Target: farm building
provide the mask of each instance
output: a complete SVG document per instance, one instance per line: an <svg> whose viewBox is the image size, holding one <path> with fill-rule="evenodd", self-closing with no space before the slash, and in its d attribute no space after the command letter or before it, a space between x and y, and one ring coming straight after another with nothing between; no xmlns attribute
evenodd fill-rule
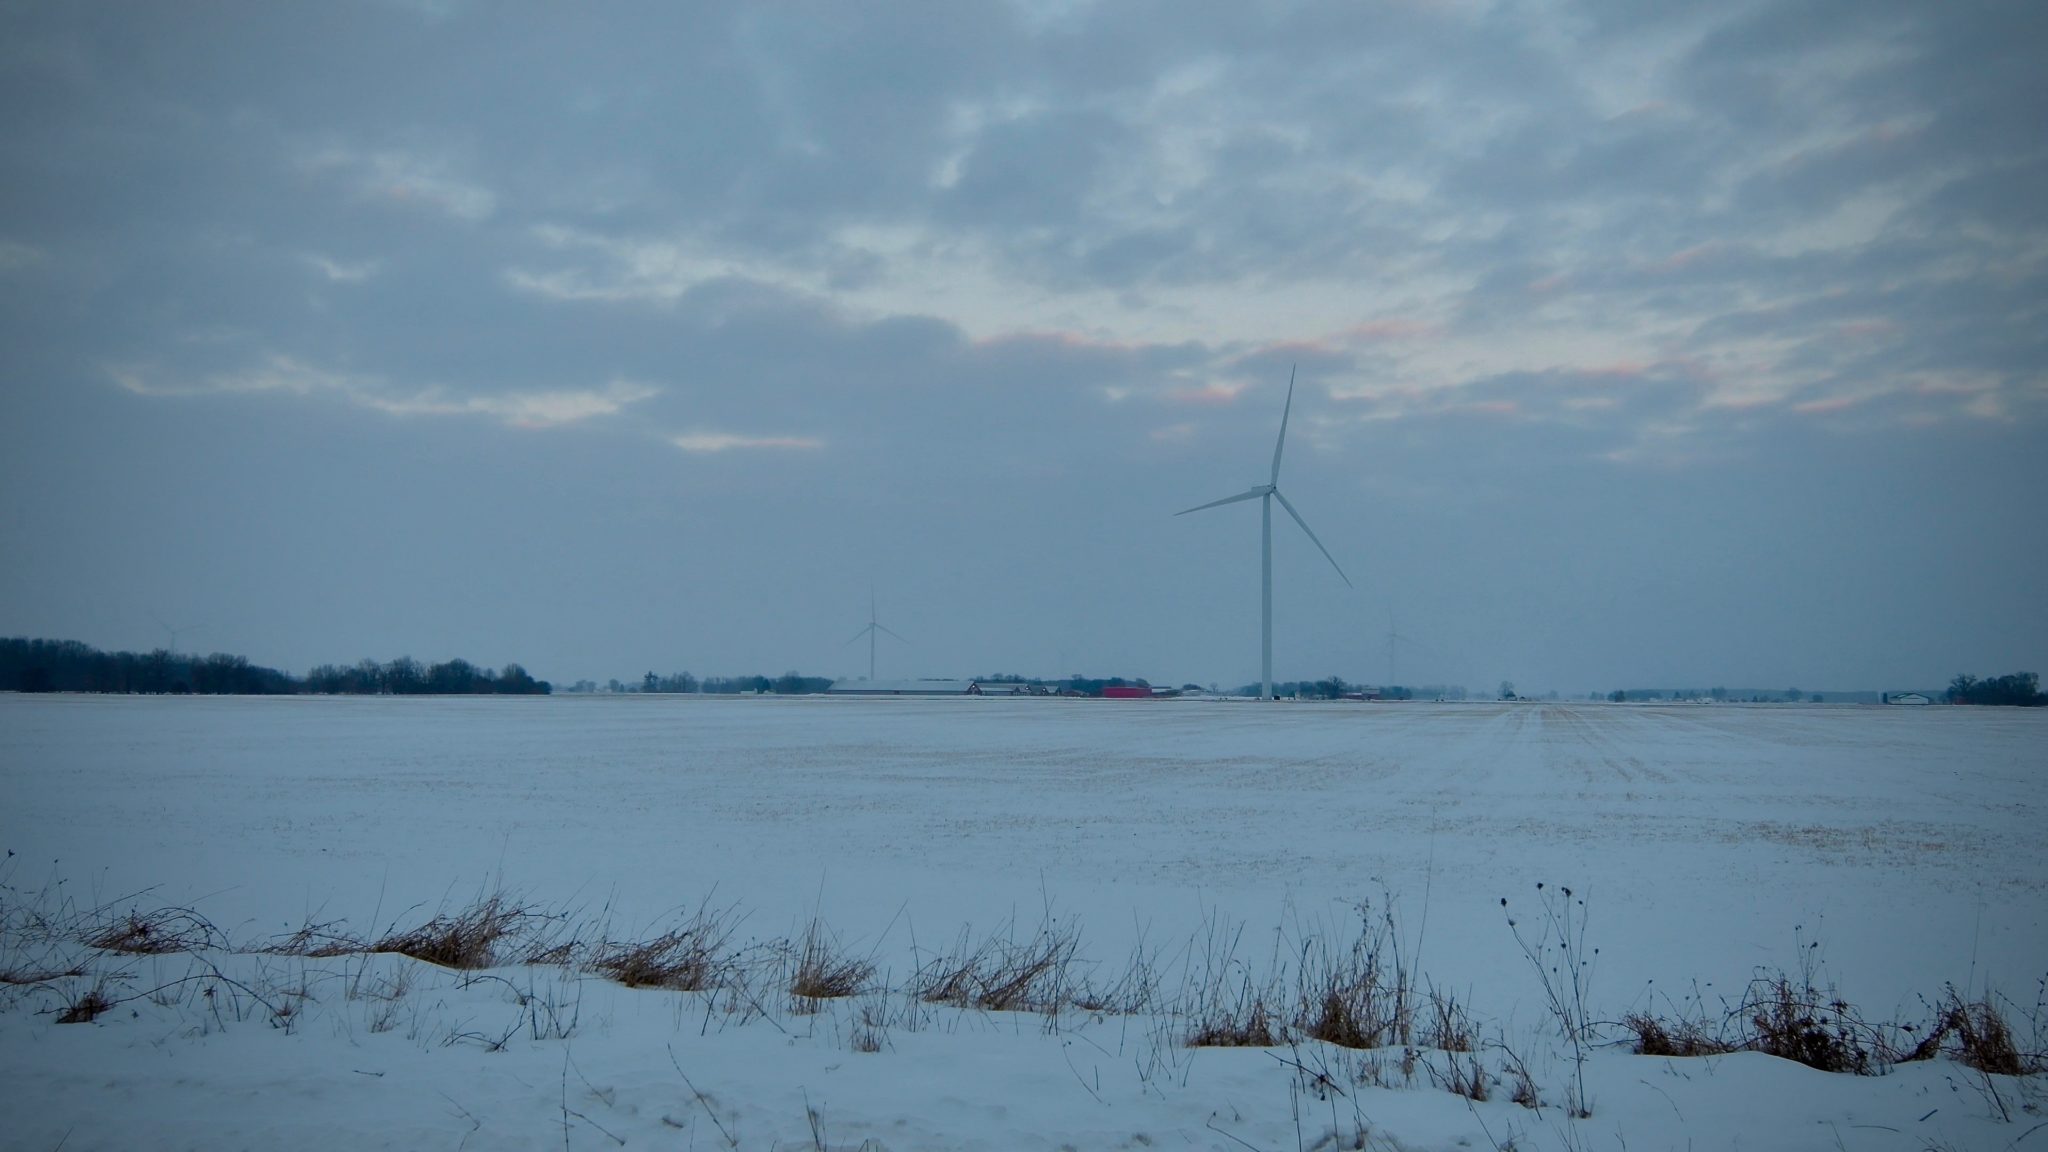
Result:
<svg viewBox="0 0 2048 1152"><path fill-rule="evenodd" d="M843 679L834 682L829 692L838 695L897 696L955 696L984 694L983 687L973 680L885 680Z"/></svg>
<svg viewBox="0 0 2048 1152"><path fill-rule="evenodd" d="M1916 692L1886 694L1884 698L1885 703L1893 705L1927 705L1931 703L1930 698L1924 694Z"/></svg>

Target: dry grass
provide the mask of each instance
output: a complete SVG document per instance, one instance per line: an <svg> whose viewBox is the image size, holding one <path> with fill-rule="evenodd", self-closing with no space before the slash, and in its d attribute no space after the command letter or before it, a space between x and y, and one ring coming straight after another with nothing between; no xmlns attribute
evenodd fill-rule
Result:
<svg viewBox="0 0 2048 1152"><path fill-rule="evenodd" d="M1367 1049L1411 1041L1413 1012L1411 980L1400 959L1389 913L1375 917L1368 908L1360 907L1360 933L1341 953L1331 948L1326 939L1311 938L1301 945L1298 1024L1307 1036L1344 1048ZM1458 1012L1454 1001L1449 1007L1454 1016Z"/></svg>
<svg viewBox="0 0 2048 1152"><path fill-rule="evenodd" d="M705 991L728 983L734 961L730 941L739 920L731 909L716 909L704 904L681 926L647 941L606 942L598 946L591 969L628 987L662 988L679 991Z"/></svg>
<svg viewBox="0 0 2048 1152"><path fill-rule="evenodd" d="M323 958L360 954L372 950L367 941L346 931L341 921L313 922L309 920L294 932L273 938L271 942L255 950L265 954Z"/></svg>
<svg viewBox="0 0 2048 1152"><path fill-rule="evenodd" d="M439 914L409 931L388 934L370 949L375 952L399 954L447 968L471 970L495 966L500 945L536 916L536 912L501 892L494 892L459 912Z"/></svg>
<svg viewBox="0 0 2048 1152"><path fill-rule="evenodd" d="M1194 1018L1185 1041L1187 1047L1274 1047L1285 1043L1284 1032L1262 991L1254 987L1247 977L1233 999L1210 1002L1209 1010Z"/></svg>
<svg viewBox="0 0 2048 1152"><path fill-rule="evenodd" d="M925 965L912 980L915 993L925 1002L996 1011L1026 1011L1057 1012L1068 1003L1076 988L1070 972L1079 944L1078 929L1048 919L1028 940L1016 941L1007 923L975 944L964 930L954 950Z"/></svg>
<svg viewBox="0 0 2048 1152"><path fill-rule="evenodd" d="M1648 1056L1687 1057L1721 1054L1733 1051L1736 1047L1708 1031L1701 1021L1684 1019L1669 1021L1642 1012L1626 1015L1621 1022L1623 1027L1635 1034L1634 1053Z"/></svg>
<svg viewBox="0 0 2048 1152"><path fill-rule="evenodd" d="M1476 1055L1452 1053L1447 1056L1444 1069L1439 1070L1433 1062L1423 1060L1423 1067L1432 1081L1449 1092L1476 1102L1485 1102L1491 1097L1491 1081Z"/></svg>
<svg viewBox="0 0 2048 1152"><path fill-rule="evenodd" d="M1141 933L1121 972L1113 982L1099 986L1088 980L1073 996L1074 1005L1090 1012L1127 1015L1147 1014L1156 1010L1160 987L1157 953L1149 948Z"/></svg>
<svg viewBox="0 0 2048 1152"><path fill-rule="evenodd" d="M0 969L0 985L19 986L33 986L67 978L83 976L89 971L84 964L73 964L63 969L29 966L13 966Z"/></svg>
<svg viewBox="0 0 2048 1152"><path fill-rule="evenodd" d="M1541 1106L1540 1093L1525 1059L1509 1046L1504 1034L1497 1046L1502 1058L1502 1070L1512 1087L1511 1100L1522 1107L1540 1112Z"/></svg>
<svg viewBox="0 0 2048 1152"><path fill-rule="evenodd" d="M1737 1013L1751 1028L1746 1047L1824 1071L1869 1074L1881 1070L1875 1030L1863 1022L1851 1005L1837 996L1817 990L1809 979L1794 980L1781 973L1752 980Z"/></svg>
<svg viewBox="0 0 2048 1152"><path fill-rule="evenodd" d="M183 908L163 908L144 913L133 910L89 928L81 940L89 947L110 952L151 955L197 951L215 946L226 947L226 936L195 911Z"/></svg>
<svg viewBox="0 0 2048 1152"><path fill-rule="evenodd" d="M1251 968L1237 958L1242 942L1243 924L1231 925L1219 919L1207 922L1199 939L1202 968L1183 995L1179 1011L1189 1023L1184 1042L1187 1047L1273 1047L1287 1042L1285 1016L1274 1006L1282 1004L1285 981L1276 940L1276 957L1264 979L1255 977Z"/></svg>
<svg viewBox="0 0 2048 1152"><path fill-rule="evenodd" d="M1989 994L1977 1001L1965 1002L1951 985L1941 1000L1935 1020L1913 1049L1898 1058L1900 1063L1930 1059L1949 1050L1958 1061L1984 1074L2022 1076L2043 1070L2041 1058L2022 1052L2004 1013Z"/></svg>
<svg viewBox="0 0 2048 1152"><path fill-rule="evenodd" d="M1502 1043L1482 1046L1467 1003L1424 980L1405 963L1394 918L1362 907L1357 932L1276 930L1270 955L1240 960L1243 924L1206 922L1165 970L1179 991L1160 995L1160 962L1140 941L1116 983L1091 989L1076 926L1047 915L1030 934L1005 921L985 937L964 928L953 948L917 968L907 981L878 975L875 957L852 954L815 915L796 937L733 944L742 916L707 904L650 940L609 940L603 919L544 912L502 891L485 891L468 905L368 940L340 922L308 920L295 931L238 948L257 955L326 958L385 953L468 973L513 963L550 964L601 975L629 987L717 993L706 1006L726 1000L729 1020L820 1012L828 1002L858 997L845 1038L857 1052L882 1050L892 1027L916 1030L951 1009L1045 1012L1050 1030L1070 1004L1093 1012L1145 1014L1162 1050L1190 1047L1277 1047L1313 1039L1349 1052L1321 1051L1382 1076L1399 1061L1401 1083L1413 1083L1416 1063L1443 1088L1478 1101L1505 1092L1530 1109L1542 1106L1529 1066ZM1584 945L1584 901L1545 889L1529 928L1509 930L1537 970L1576 1067L1580 1041L1632 1037L1636 1054L1675 1059L1751 1049L1829 1072L1875 1075L1900 1062L1947 1057L1985 1077L1985 1091L2005 1109L1992 1078L2032 1076L2044 1071L2042 1028L2048 983L2031 1013L1992 993L1968 1001L1952 987L1925 1008L1926 1025L1866 1021L1827 981L1817 944L1802 940L1794 972L1759 969L1740 997L1705 1008L1697 987L1682 1007L1666 999L1596 1028L1584 1007L1595 952ZM188 954L208 971L164 986L206 988L198 1002L217 1017L242 1018L244 997L286 1029L313 999L304 978L281 998L270 983L237 984L201 953L238 950L224 933L191 908L147 908L147 892L81 912L52 887L30 899L0 883L0 984L9 1005L31 1001L63 1023L91 1022L113 1007L127 973L110 973L118 955ZM392 960L374 988L368 956L353 971L348 999L367 999L372 1033L397 1027L411 966ZM524 1026L536 1040L568 1036L580 1005L520 994ZM1584 1114L1577 1072L1560 1091L1561 1107ZM1474 1053L1494 1047L1504 1055L1489 1070Z"/></svg>
<svg viewBox="0 0 2048 1152"><path fill-rule="evenodd" d="M114 1006L107 993L106 984L103 980L92 985L89 989L68 1000L67 1007L57 1018L57 1023L64 1024L91 1022Z"/></svg>
<svg viewBox="0 0 2048 1152"><path fill-rule="evenodd" d="M1431 985L1426 997L1429 1008L1421 1035L1422 1044L1448 1052L1472 1052L1477 1044L1477 1032L1464 1005L1451 993L1440 993Z"/></svg>
<svg viewBox="0 0 2048 1152"><path fill-rule="evenodd" d="M875 965L869 960L845 954L821 923L815 917L809 923L795 951L794 964L788 987L796 1009L801 1012L816 1011L821 1001L856 996L864 990L874 975Z"/></svg>

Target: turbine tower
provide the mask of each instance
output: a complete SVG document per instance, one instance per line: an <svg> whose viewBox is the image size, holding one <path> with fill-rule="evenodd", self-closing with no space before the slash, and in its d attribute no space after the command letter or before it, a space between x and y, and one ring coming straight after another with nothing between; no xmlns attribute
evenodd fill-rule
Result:
<svg viewBox="0 0 2048 1152"><path fill-rule="evenodd" d="M1330 563L1348 588L1352 586L1348 578L1299 513L1277 487L1294 382L1294 371L1291 367L1287 398L1268 483L1238 494L1178 512L1177 516L1246 500L1261 499L1262 506L1262 618L1261 699L1273 700L1272 675L1272 503L1276 499Z"/></svg>
<svg viewBox="0 0 2048 1152"><path fill-rule="evenodd" d="M866 636L870 643L870 673L868 679L871 684L875 679L876 633L885 633L907 644L907 640L885 627L879 624L876 614L874 594L871 590L871 605L870 620L866 627L855 634L847 643L849 645Z"/></svg>
<svg viewBox="0 0 2048 1152"><path fill-rule="evenodd" d="M1388 625L1386 636L1388 671L1387 687L1400 686L1396 670L1398 644L1407 644L1414 648L1418 642L1396 630L1393 610L1391 605L1388 609Z"/></svg>

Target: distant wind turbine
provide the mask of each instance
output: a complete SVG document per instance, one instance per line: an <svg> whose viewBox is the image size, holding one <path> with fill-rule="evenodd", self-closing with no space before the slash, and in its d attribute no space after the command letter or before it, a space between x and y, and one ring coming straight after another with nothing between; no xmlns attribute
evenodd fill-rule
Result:
<svg viewBox="0 0 2048 1152"><path fill-rule="evenodd" d="M202 625L187 625L183 627L174 628L152 612L152 617L167 634L169 642L168 651L173 655L177 654L179 636L189 632L202 630Z"/></svg>
<svg viewBox="0 0 2048 1152"><path fill-rule="evenodd" d="M1247 500L1260 499L1262 503L1262 630L1261 699L1272 699L1272 577L1271 506L1276 499L1331 564L1348 588L1351 582L1299 513L1277 487L1294 383L1294 371L1291 367L1286 404L1283 409L1283 418L1273 457L1269 482L1238 494L1178 512L1176 516Z"/></svg>
<svg viewBox="0 0 2048 1152"><path fill-rule="evenodd" d="M1389 686L1400 686L1396 671L1397 655L1397 645L1406 644L1412 647L1422 646L1414 639L1398 632L1395 627L1393 608L1388 608L1388 626L1386 636Z"/></svg>
<svg viewBox="0 0 2048 1152"><path fill-rule="evenodd" d="M845 643L850 645L865 636L870 640L870 666L869 681L873 682L875 677L876 637L878 633L884 633L907 644L907 640L878 623L874 596L871 591L871 610L869 623Z"/></svg>

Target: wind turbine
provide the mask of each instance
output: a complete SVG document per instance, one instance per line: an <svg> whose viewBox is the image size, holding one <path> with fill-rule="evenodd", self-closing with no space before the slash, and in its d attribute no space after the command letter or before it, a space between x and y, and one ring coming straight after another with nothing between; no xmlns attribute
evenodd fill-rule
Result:
<svg viewBox="0 0 2048 1152"><path fill-rule="evenodd" d="M870 643L870 674L868 679L870 683L875 681L876 633L885 633L907 644L907 640L880 624L876 616L875 599L871 590L871 610L869 623L845 643L849 645L866 636Z"/></svg>
<svg viewBox="0 0 2048 1152"><path fill-rule="evenodd" d="M167 634L169 641L169 653L174 655L178 652L178 638L185 633L202 629L199 625L188 625L178 628L174 628L167 624L162 618L151 612L152 617Z"/></svg>
<svg viewBox="0 0 2048 1152"><path fill-rule="evenodd" d="M1393 608L1388 606L1388 625L1386 636L1388 671L1388 687L1400 686L1396 672L1397 654L1397 644L1406 644L1412 647L1420 646L1418 641L1397 631L1395 625Z"/></svg>
<svg viewBox="0 0 2048 1152"><path fill-rule="evenodd" d="M1272 575L1271 506L1276 499L1331 564L1348 588L1352 586L1348 578L1299 513L1277 487L1294 382L1294 370L1292 367L1280 431L1276 444L1268 483L1238 494L1178 512L1177 516L1246 500L1259 499L1262 504L1262 633L1261 699L1272 699Z"/></svg>

